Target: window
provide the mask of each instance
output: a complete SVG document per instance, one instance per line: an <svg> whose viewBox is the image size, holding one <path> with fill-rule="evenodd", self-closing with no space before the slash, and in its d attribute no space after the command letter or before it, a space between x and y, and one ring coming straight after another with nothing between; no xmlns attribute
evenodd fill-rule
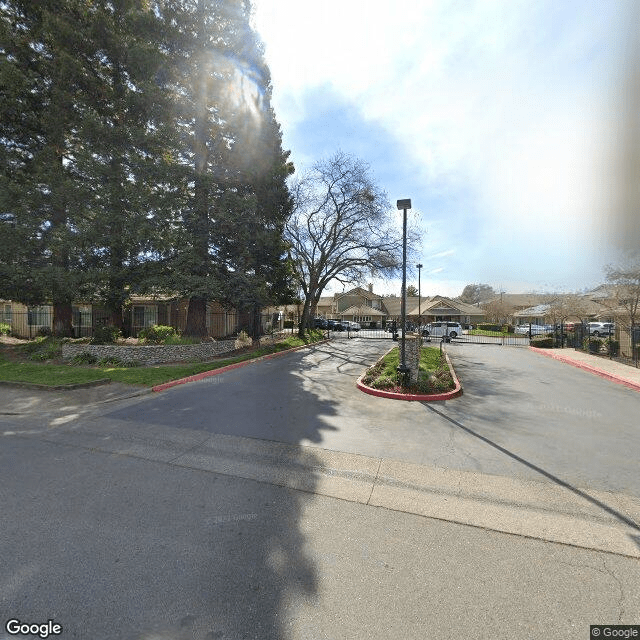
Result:
<svg viewBox="0 0 640 640"><path fill-rule="evenodd" d="M140 305L133 307L133 326L136 328L145 328L157 324L157 307L154 305Z"/></svg>
<svg viewBox="0 0 640 640"><path fill-rule="evenodd" d="M50 326L51 322L50 317L50 311L49 307L43 306L36 307L28 307L28 324L31 326Z"/></svg>
<svg viewBox="0 0 640 640"><path fill-rule="evenodd" d="M72 306L73 319L72 323L74 327L84 328L85 327L91 327L92 321L92 313L90 308L86 307Z"/></svg>

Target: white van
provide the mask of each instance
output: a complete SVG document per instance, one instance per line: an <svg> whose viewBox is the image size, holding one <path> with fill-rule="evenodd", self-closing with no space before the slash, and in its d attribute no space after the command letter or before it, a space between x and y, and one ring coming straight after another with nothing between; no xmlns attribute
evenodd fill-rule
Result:
<svg viewBox="0 0 640 640"><path fill-rule="evenodd" d="M455 338L463 334L463 328L459 323L453 322L436 322L434 323L430 323L422 327L421 334L424 337L439 337L448 336L451 338Z"/></svg>

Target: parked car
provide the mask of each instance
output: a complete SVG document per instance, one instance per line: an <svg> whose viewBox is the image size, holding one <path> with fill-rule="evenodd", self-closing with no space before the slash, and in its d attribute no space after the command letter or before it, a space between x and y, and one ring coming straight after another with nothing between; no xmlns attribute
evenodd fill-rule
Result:
<svg viewBox="0 0 640 640"><path fill-rule="evenodd" d="M328 329L335 331L344 331L344 327L341 322L341 321L333 319L328 319L327 322Z"/></svg>
<svg viewBox="0 0 640 640"><path fill-rule="evenodd" d="M523 324L525 325L520 325L515 328L514 332L519 335L544 335L553 332L553 326L551 325Z"/></svg>
<svg viewBox="0 0 640 640"><path fill-rule="evenodd" d="M455 338L463 334L463 328L459 323L451 322L435 322L423 326L421 330L422 337L439 337L448 336L451 338Z"/></svg>
<svg viewBox="0 0 640 640"><path fill-rule="evenodd" d="M346 330L351 331L360 331L361 327L361 326L358 322L350 321L342 321L342 323L345 327Z"/></svg>
<svg viewBox="0 0 640 640"><path fill-rule="evenodd" d="M317 317L319 318L314 318L314 328L327 329L328 325L327 320L323 318Z"/></svg>
<svg viewBox="0 0 640 640"><path fill-rule="evenodd" d="M615 327L615 323L595 322L589 322L588 325L589 334L597 337L603 335L609 336L614 334Z"/></svg>

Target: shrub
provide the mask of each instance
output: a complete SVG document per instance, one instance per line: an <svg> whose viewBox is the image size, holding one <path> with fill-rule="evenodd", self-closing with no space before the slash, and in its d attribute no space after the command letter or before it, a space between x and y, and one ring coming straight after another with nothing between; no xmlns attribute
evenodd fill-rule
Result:
<svg viewBox="0 0 640 640"><path fill-rule="evenodd" d="M49 327L43 326L38 329L38 334L39 336L48 337L52 335L52 329Z"/></svg>
<svg viewBox="0 0 640 640"><path fill-rule="evenodd" d="M40 336L20 347L21 352L28 355L29 359L36 361L43 361L60 357L61 355L61 348L62 340L50 337Z"/></svg>
<svg viewBox="0 0 640 640"><path fill-rule="evenodd" d="M105 367L107 366L125 368L135 367L141 364L137 361L124 361L117 357L113 356L108 356L110 357L105 357L99 360L97 364L101 367Z"/></svg>
<svg viewBox="0 0 640 640"><path fill-rule="evenodd" d="M0 335L9 335L11 332L11 325L7 323L0 323Z"/></svg>
<svg viewBox="0 0 640 640"><path fill-rule="evenodd" d="M605 346L610 354L610 355L614 356L618 355L620 347L620 342L612 338L607 338L605 341Z"/></svg>
<svg viewBox="0 0 640 640"><path fill-rule="evenodd" d="M89 352L82 352L78 354L71 359L70 364L75 365L86 365L95 364L97 361L97 357L93 354Z"/></svg>
<svg viewBox="0 0 640 640"><path fill-rule="evenodd" d="M604 341L602 339L594 337L585 337L583 341L583 349L592 353L599 353L602 347Z"/></svg>
<svg viewBox="0 0 640 640"><path fill-rule="evenodd" d="M530 346L541 348L552 348L554 345L554 339L551 337L535 337L530 340Z"/></svg>
<svg viewBox="0 0 640 640"><path fill-rule="evenodd" d="M114 344L121 336L121 332L119 328L111 325L106 325L104 326L96 327L93 332L93 336L90 343L96 345L109 344Z"/></svg>
<svg viewBox="0 0 640 640"><path fill-rule="evenodd" d="M164 325L154 325L144 329L138 333L138 337L146 343L153 344L162 344L169 338L173 338L177 336L177 332L173 327Z"/></svg>
<svg viewBox="0 0 640 640"><path fill-rule="evenodd" d="M503 326L499 324L482 323L477 325L477 330L487 331L502 332L503 330Z"/></svg>

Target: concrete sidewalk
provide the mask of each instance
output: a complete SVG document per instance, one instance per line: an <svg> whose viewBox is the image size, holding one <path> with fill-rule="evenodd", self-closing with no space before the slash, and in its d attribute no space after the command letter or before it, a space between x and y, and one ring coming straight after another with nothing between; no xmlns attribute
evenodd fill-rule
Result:
<svg viewBox="0 0 640 640"><path fill-rule="evenodd" d="M122 400L151 393L151 389L135 385L130 385L113 382L109 384L66 390L48 389L43 385L38 388L34 388L18 383L6 383L0 384L0 415L13 416L43 414L49 414L62 411L67 413L75 411L86 410L90 407L107 402Z"/></svg>
<svg viewBox="0 0 640 640"><path fill-rule="evenodd" d="M533 351L571 365L630 388L640 391L640 368L627 365L605 358L570 348L560 349L544 349L533 347L528 348Z"/></svg>

